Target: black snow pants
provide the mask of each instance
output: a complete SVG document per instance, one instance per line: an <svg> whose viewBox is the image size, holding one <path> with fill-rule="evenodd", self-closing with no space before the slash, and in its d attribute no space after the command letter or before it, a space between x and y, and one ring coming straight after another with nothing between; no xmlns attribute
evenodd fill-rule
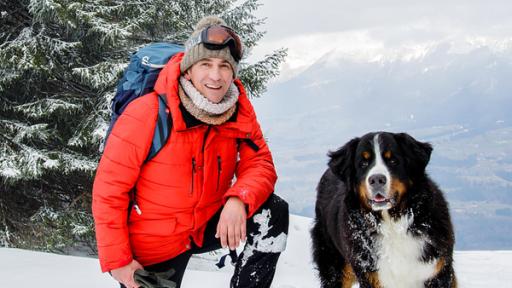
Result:
<svg viewBox="0 0 512 288"><path fill-rule="evenodd" d="M289 223L289 214L287 202L274 194L273 193L252 217L247 220L246 228L247 240L243 251L238 257L236 262L234 274L231 279L230 287L235 288L257 288L266 288L271 286L280 253L285 250ZM171 268L175 270L174 274L169 280L177 283L177 287L180 287L189 260L193 254L201 254L221 248L220 239L215 238L217 224L219 219L222 208L208 221L205 231L203 247L197 247L192 241L192 248L189 250L169 260L145 267L145 270L153 272L160 272L167 271ZM121 284L121 288L125 288L125 286Z"/></svg>

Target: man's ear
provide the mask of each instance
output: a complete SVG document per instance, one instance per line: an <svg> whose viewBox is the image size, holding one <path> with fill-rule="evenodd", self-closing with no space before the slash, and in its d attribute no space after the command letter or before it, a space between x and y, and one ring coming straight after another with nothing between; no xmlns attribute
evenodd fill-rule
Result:
<svg viewBox="0 0 512 288"><path fill-rule="evenodd" d="M407 169L417 175L423 174L430 159L432 150L433 150L431 144L424 142L420 142L415 139L407 133L399 133L394 135L397 142L405 156L406 164Z"/></svg>
<svg viewBox="0 0 512 288"><path fill-rule="evenodd" d="M328 152L328 156L332 159L328 162L328 165L331 170L340 180L344 181L347 185L351 185L350 180L355 177L354 164L355 152L360 141L360 138L354 138L347 143L342 147L335 151Z"/></svg>
<svg viewBox="0 0 512 288"><path fill-rule="evenodd" d="M189 81L191 81L190 73L190 69L187 69L184 73L183 75L185 78L186 79Z"/></svg>

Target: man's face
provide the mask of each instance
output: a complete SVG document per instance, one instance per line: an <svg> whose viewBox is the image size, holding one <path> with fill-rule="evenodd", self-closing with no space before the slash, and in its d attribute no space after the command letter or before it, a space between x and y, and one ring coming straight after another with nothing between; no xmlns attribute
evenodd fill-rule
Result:
<svg viewBox="0 0 512 288"><path fill-rule="evenodd" d="M226 94L233 81L233 71L230 64L225 60L218 58L207 58L197 62L186 71L184 76L188 80L190 80L198 91L209 100L214 103L219 103Z"/></svg>

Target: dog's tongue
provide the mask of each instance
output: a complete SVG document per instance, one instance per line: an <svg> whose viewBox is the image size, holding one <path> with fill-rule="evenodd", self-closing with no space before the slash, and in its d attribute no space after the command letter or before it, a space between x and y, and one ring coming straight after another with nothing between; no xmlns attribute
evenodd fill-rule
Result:
<svg viewBox="0 0 512 288"><path fill-rule="evenodd" d="M375 202L382 202L386 201L386 198L381 194L377 194L374 199Z"/></svg>

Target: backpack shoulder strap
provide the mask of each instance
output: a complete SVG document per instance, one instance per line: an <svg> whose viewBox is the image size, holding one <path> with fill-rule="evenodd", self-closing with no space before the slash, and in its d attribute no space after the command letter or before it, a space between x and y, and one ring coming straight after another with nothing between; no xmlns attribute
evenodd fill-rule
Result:
<svg viewBox="0 0 512 288"><path fill-rule="evenodd" d="M151 95L155 94L158 100L158 113L157 118L150 149L144 163L146 163L155 157L158 153L163 147L169 139L172 128L172 117L170 111L167 107L166 96L155 93L150 93ZM137 203L136 194L136 190L137 189L133 188L130 193L130 203L128 209L128 217L129 219L132 208L135 209L137 214L141 215L143 213ZM150 97L146 95L145 97Z"/></svg>
<svg viewBox="0 0 512 288"><path fill-rule="evenodd" d="M156 156L158 152L159 152L169 139L172 126L172 118L168 109L167 106L165 95L161 95L157 94L158 102L158 114L156 122L155 129L150 149L147 157L145 162L147 162Z"/></svg>

